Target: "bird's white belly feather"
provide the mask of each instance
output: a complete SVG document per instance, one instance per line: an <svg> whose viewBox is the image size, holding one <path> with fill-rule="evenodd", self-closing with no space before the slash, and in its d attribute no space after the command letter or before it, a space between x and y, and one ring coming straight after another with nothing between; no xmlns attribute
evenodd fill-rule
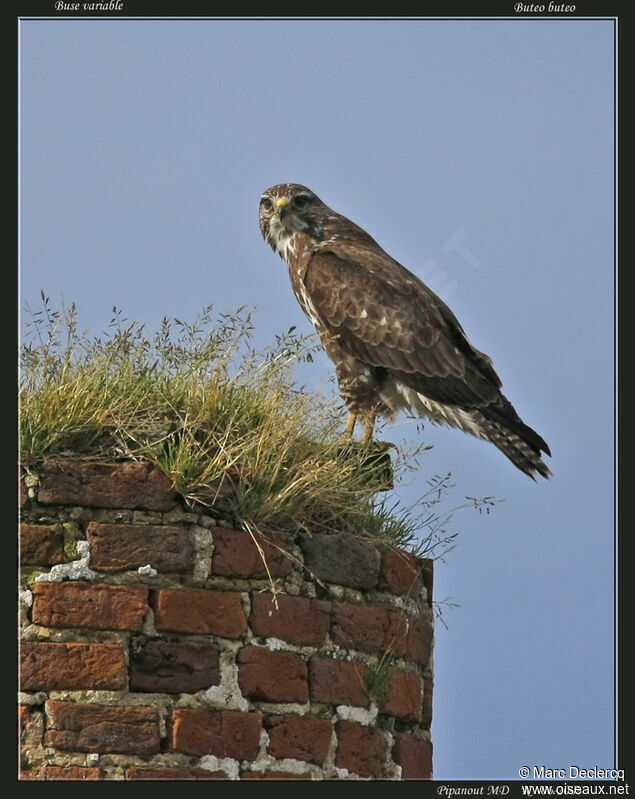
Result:
<svg viewBox="0 0 635 799"><path fill-rule="evenodd" d="M382 387L379 393L382 400L387 406L396 411L402 408L408 408L416 412L420 415L428 417L434 423L446 425L450 427L457 427L476 436L481 436L482 432L477 420L467 411L432 400L419 392L391 377Z"/></svg>

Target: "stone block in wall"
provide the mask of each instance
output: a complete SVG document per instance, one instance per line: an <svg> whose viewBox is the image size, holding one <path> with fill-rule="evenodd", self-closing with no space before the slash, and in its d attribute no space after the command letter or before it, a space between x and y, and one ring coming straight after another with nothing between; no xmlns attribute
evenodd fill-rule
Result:
<svg viewBox="0 0 635 799"><path fill-rule="evenodd" d="M143 620L149 609L148 600L148 588L144 586L132 586L97 584L86 582L75 581L59 583L34 583L31 588L34 596L32 616L34 623L52 627L77 627L104 630L127 630L140 631L143 626Z"/></svg>
<svg viewBox="0 0 635 799"><path fill-rule="evenodd" d="M355 536L347 534L315 535L300 533L297 537L304 556L305 565L316 577L323 581L354 588L369 589L377 586L379 577L380 555L377 548Z"/></svg>
<svg viewBox="0 0 635 799"><path fill-rule="evenodd" d="M165 589L158 592L155 614L156 630L173 632L210 634L230 638L239 638L247 631L247 620L241 604L241 595L235 592L200 589Z"/></svg>
<svg viewBox="0 0 635 799"><path fill-rule="evenodd" d="M20 771L19 780L62 781L92 781L101 780L103 775L103 771L100 767L60 766L48 765L33 771Z"/></svg>
<svg viewBox="0 0 635 799"><path fill-rule="evenodd" d="M291 714L271 715L265 719L265 726L269 734L270 740L268 750L269 754L278 759L292 758L309 762L319 765L323 763L329 750L332 736L333 726L331 720L308 717L301 717Z"/></svg>
<svg viewBox="0 0 635 799"><path fill-rule="evenodd" d="M131 640L130 661L130 691L174 694L179 693L193 693L219 683L220 678L218 645L212 642L193 642L186 640L172 641L142 636Z"/></svg>
<svg viewBox="0 0 635 799"><path fill-rule="evenodd" d="M227 774L223 771L211 771L201 768L193 768L162 766L132 766L126 769L125 775L125 779L129 781L161 781L165 780L180 781L205 780L227 780Z"/></svg>
<svg viewBox="0 0 635 799"><path fill-rule="evenodd" d="M45 706L47 718L46 745L62 750L67 750L92 753L129 753L143 756L160 752L160 743L157 711L152 707L108 706L92 704L82 704L48 700Z"/></svg>
<svg viewBox="0 0 635 799"><path fill-rule="evenodd" d="M191 570L194 562L194 552L188 531L184 527L163 525L133 524L111 524L92 522L87 525L87 536L91 553L90 565L92 569L109 572L113 571L135 569L148 564L159 572L183 573Z"/></svg>
<svg viewBox="0 0 635 799"><path fill-rule="evenodd" d="M400 657L406 652L408 626L406 614L400 610L391 610L379 607L350 604L351 603L333 602L331 634L334 641L348 648L357 649Z"/></svg>
<svg viewBox="0 0 635 799"><path fill-rule="evenodd" d="M308 700L307 664L299 655L289 652L271 651L265 647L250 646L242 648L238 655L238 680L243 696L255 701L284 702L294 702L303 703Z"/></svg>
<svg viewBox="0 0 635 799"><path fill-rule="evenodd" d="M63 562L64 556L64 530L61 524L36 524L20 523L20 564L47 565L55 565Z"/></svg>
<svg viewBox="0 0 635 799"><path fill-rule="evenodd" d="M121 644L101 643L84 643L22 642L20 646L20 687L21 691L78 690L83 689L120 690L127 688L127 668Z"/></svg>
<svg viewBox="0 0 635 799"><path fill-rule="evenodd" d="M423 699L421 723L426 729L430 729L433 716L433 680L427 678L423 680Z"/></svg>
<svg viewBox="0 0 635 799"><path fill-rule="evenodd" d="M259 712L219 711L207 711L195 709L180 708L173 711L172 722L172 747L175 752L196 756L213 755L217 757L228 757L240 760L247 759L255 759L259 749L262 726L262 716Z"/></svg>
<svg viewBox="0 0 635 799"><path fill-rule="evenodd" d="M328 633L330 624L330 603L310 598L280 594L276 595L277 607L272 592L257 592L252 595L252 611L249 623L254 634L263 638L272 637L284 640L292 644L318 646L322 645Z"/></svg>
<svg viewBox="0 0 635 799"><path fill-rule="evenodd" d="M364 726L356 722L340 721L336 725L338 743L335 763L338 768L343 768L365 777L378 777L383 770L388 750L388 743L385 733L380 729L370 726Z"/></svg>
<svg viewBox="0 0 635 799"><path fill-rule="evenodd" d="M270 771L242 771L240 775L240 780L258 781L263 780L267 781L272 780L278 781L281 780L301 780L306 781L308 778L306 774L292 773L285 771Z"/></svg>
<svg viewBox="0 0 635 799"><path fill-rule="evenodd" d="M422 561L414 555L394 548L386 548L382 553L379 587L396 595L408 595L415 598L420 589L422 582Z"/></svg>
<svg viewBox="0 0 635 799"><path fill-rule="evenodd" d="M389 714L405 720L420 721L422 716L423 682L419 675L405 672L394 669L390 673L387 696L379 705L380 712Z"/></svg>
<svg viewBox="0 0 635 799"><path fill-rule="evenodd" d="M290 537L280 533L270 533L264 536L254 532L258 546L248 532L218 527L213 530L214 551L212 558L212 574L238 578L268 578L268 571L273 578L287 576L293 570L293 561L282 550L288 550L290 543ZM262 556L258 548L262 548Z"/></svg>
<svg viewBox="0 0 635 799"><path fill-rule="evenodd" d="M432 779L432 742L425 740L418 740L408 733L398 733L394 735L393 760L402 767L402 779Z"/></svg>
<svg viewBox="0 0 635 799"><path fill-rule="evenodd" d="M367 707L370 702L367 689L368 673L368 666L362 662L338 660L331 658L313 657L310 662L310 696L312 702L363 707Z"/></svg>
<svg viewBox="0 0 635 799"><path fill-rule="evenodd" d="M147 463L131 461L120 463L100 463L78 460L49 459L44 462L41 468L38 501L43 504L59 504L106 508L138 508L146 510L167 511L174 506L177 494L172 488L170 479L159 470Z"/></svg>
<svg viewBox="0 0 635 799"><path fill-rule="evenodd" d="M410 615L408 622L408 631L405 656L406 658L417 662L424 666L427 666L430 658L433 638L433 627L431 622L423 619L416 616Z"/></svg>

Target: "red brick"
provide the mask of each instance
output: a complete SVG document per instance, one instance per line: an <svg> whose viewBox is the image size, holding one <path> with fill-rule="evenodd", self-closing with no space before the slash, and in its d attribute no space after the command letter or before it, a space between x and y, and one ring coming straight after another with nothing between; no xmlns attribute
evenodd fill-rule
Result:
<svg viewBox="0 0 635 799"><path fill-rule="evenodd" d="M45 740L46 745L62 750L96 753L127 753L141 756L154 754L160 751L159 731L156 710L149 707L124 707L80 704L48 700L45 705L48 718L47 730Z"/></svg>
<svg viewBox="0 0 635 799"><path fill-rule="evenodd" d="M119 690L127 688L127 671L123 651L120 644L101 643L70 643L22 642L20 646L20 680L21 690L28 691L70 689Z"/></svg>
<svg viewBox="0 0 635 799"><path fill-rule="evenodd" d="M24 564L53 565L63 562L63 527L59 524L41 525L20 523L20 562Z"/></svg>
<svg viewBox="0 0 635 799"><path fill-rule="evenodd" d="M333 604L331 634L335 642L346 647L373 652L387 653L396 656L402 656L406 649L407 620L403 612L374 607L335 602Z"/></svg>
<svg viewBox="0 0 635 799"><path fill-rule="evenodd" d="M153 781L166 780L224 780L228 779L227 774L222 771L216 771L212 772L201 768L187 768L164 766L152 766L148 767L136 766L132 766L126 769L126 780L131 781L136 781L149 780Z"/></svg>
<svg viewBox="0 0 635 799"><path fill-rule="evenodd" d="M369 697L367 691L368 668L365 664L358 662L337 660L329 658L314 658L310 662L310 689L311 701L339 705L348 705L365 707L369 705Z"/></svg>
<svg viewBox="0 0 635 799"><path fill-rule="evenodd" d="M156 629L167 631L210 634L230 638L239 638L247 631L247 619L242 607L240 594L233 592L220 592L202 589L165 589L158 592L156 611Z"/></svg>
<svg viewBox="0 0 635 799"><path fill-rule="evenodd" d="M249 646L240 650L238 657L238 682L244 696L254 700L278 702L296 702L305 703L308 699L307 666L303 659L295 653L271 651L263 647Z"/></svg>
<svg viewBox="0 0 635 799"><path fill-rule="evenodd" d="M330 603L314 599L277 594L277 608L270 593L254 593L252 600L252 612L250 623L253 633L258 636L279 638L294 644L320 646L328 633L330 620Z"/></svg>
<svg viewBox="0 0 635 799"><path fill-rule="evenodd" d="M306 781L310 779L307 775L297 774L286 772L281 772L269 771L261 772L245 771L240 773L240 780L302 780Z"/></svg>
<svg viewBox="0 0 635 799"><path fill-rule="evenodd" d="M39 779L46 781L68 780L77 781L89 780L93 781L102 779L102 769L99 767L89 767L71 766L67 767L55 766L44 766L41 771Z"/></svg>
<svg viewBox="0 0 635 799"><path fill-rule="evenodd" d="M219 649L215 643L197 643L186 641L168 641L161 639L141 639L132 640L130 659L130 691L165 693L192 693L218 684L220 680L219 665Z"/></svg>
<svg viewBox="0 0 635 799"><path fill-rule="evenodd" d="M431 725L433 716L433 681L429 679L423 679L423 702L421 723L425 728L429 729Z"/></svg>
<svg viewBox="0 0 635 799"><path fill-rule="evenodd" d="M364 726L356 722L339 721L336 726L338 745L335 764L338 768L343 768L358 775L368 777L378 776L383 769L387 753L387 740L382 730L368 726Z"/></svg>
<svg viewBox="0 0 635 799"><path fill-rule="evenodd" d="M425 666L428 664L430 658L433 638L433 629L430 623L414 616L410 616L405 655L407 659L413 660Z"/></svg>
<svg viewBox="0 0 635 799"><path fill-rule="evenodd" d="M270 738L269 749L269 754L277 758L292 758L302 760L321 765L329 750L333 729L331 720L295 716L287 713L287 715L271 716L267 718L265 724L268 729Z"/></svg>
<svg viewBox="0 0 635 799"><path fill-rule="evenodd" d="M409 594L411 597L416 595L421 585L421 568L419 559L412 554L400 550L389 548L384 551L382 556L379 587L397 595Z"/></svg>
<svg viewBox="0 0 635 799"><path fill-rule="evenodd" d="M41 780L41 769L24 769L19 766L18 781L37 781Z"/></svg>
<svg viewBox="0 0 635 799"><path fill-rule="evenodd" d="M173 713L172 738L174 751L190 755L201 756L210 754L219 757L227 757L252 760L257 756L262 728L262 715L257 712L250 713L234 711L207 711L192 709L175 709Z"/></svg>
<svg viewBox="0 0 635 799"><path fill-rule="evenodd" d="M194 562L194 553L188 532L184 527L174 526L118 524L108 524L92 522L87 526L87 536L91 549L91 559L90 564L93 569L107 572L137 568L149 564L159 572L173 572L182 573L191 570Z"/></svg>
<svg viewBox="0 0 635 799"><path fill-rule="evenodd" d="M18 719L20 736L24 731L26 725L30 719L30 712L27 706L23 705L18 705Z"/></svg>
<svg viewBox="0 0 635 799"><path fill-rule="evenodd" d="M171 509L175 503L176 493L171 487L171 480L159 470L146 463L130 461L122 463L99 463L77 460L52 460L44 461L41 474L38 501L44 504L66 504L107 508L136 508L149 510L164 511Z"/></svg>
<svg viewBox="0 0 635 799"><path fill-rule="evenodd" d="M34 595L33 622L44 626L59 627L75 627L108 630L131 630L138 631L142 629L144 617L148 611L148 588L144 586L126 586L99 584L84 582L64 582L62 583L34 583L31 589Z"/></svg>
<svg viewBox="0 0 635 799"><path fill-rule="evenodd" d="M212 558L212 573L231 577L246 578L267 578L268 574L262 558L254 541L249 533L225 528L214 528L213 533L214 552ZM289 537L279 533L270 533L264 538L255 533L262 550L270 573L272 577L283 577L293 570L293 561L280 551L274 544L286 550L289 545Z"/></svg>
<svg viewBox="0 0 635 799"><path fill-rule="evenodd" d="M381 703L379 708L381 712L390 714L407 720L420 721L422 714L423 681L418 675L392 670L388 695L385 701Z"/></svg>
<svg viewBox="0 0 635 799"><path fill-rule="evenodd" d="M395 737L395 742L393 750L393 759L402 769L402 779L432 779L432 743L428 741L421 741L416 739L408 733L397 733Z"/></svg>

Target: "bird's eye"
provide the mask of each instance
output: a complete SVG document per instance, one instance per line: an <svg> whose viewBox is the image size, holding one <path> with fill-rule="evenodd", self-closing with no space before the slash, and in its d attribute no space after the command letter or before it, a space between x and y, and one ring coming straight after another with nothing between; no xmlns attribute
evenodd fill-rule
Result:
<svg viewBox="0 0 635 799"><path fill-rule="evenodd" d="M260 206L261 210L263 210L267 212L273 210L273 201L267 197L263 197L260 201Z"/></svg>
<svg viewBox="0 0 635 799"><path fill-rule="evenodd" d="M294 198L294 207L300 210L306 207L310 201L310 197L307 195L299 195Z"/></svg>

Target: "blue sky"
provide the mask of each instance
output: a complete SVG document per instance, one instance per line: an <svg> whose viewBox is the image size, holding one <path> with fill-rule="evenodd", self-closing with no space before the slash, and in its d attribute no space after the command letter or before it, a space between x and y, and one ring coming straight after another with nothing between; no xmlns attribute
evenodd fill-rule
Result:
<svg viewBox="0 0 635 799"><path fill-rule="evenodd" d="M403 419L383 431L388 440L432 444L419 469L397 493L406 505L421 495L431 474L453 472L448 508L473 495L503 498L488 517L466 510L457 515L458 547L436 568L435 597L459 603L436 632L433 740L435 779L515 779L522 765L613 767L613 22L600 20L336 21L54 20L22 20L20 29L20 306L37 306L40 290L78 305L81 325L97 333L106 327L113 304L152 329L164 315L190 319L210 302L220 311L255 305L256 343L264 345L293 324L306 334L313 330L293 297L284 263L261 241L257 217L259 196L269 185L290 181L308 185L330 206L360 224L394 257L434 288L453 309L474 345L492 357L516 411L550 443L553 480L534 484L491 445L455 431ZM333 372L329 360L320 355L302 379L320 386Z"/></svg>

